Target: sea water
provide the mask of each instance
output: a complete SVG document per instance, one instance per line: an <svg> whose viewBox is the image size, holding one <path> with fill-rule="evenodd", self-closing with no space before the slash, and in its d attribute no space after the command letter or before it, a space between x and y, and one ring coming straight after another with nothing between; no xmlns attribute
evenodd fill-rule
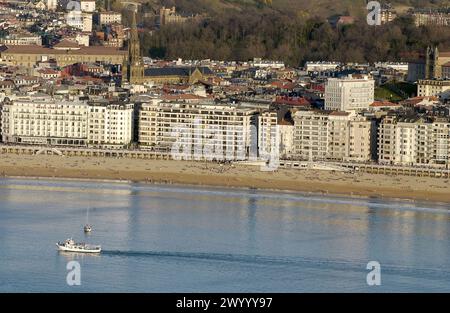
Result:
<svg viewBox="0 0 450 313"><path fill-rule="evenodd" d="M431 292L450 291L450 205L377 199L336 197L308 194L145 184L121 182L102 182L67 180L1 179L0 184L0 292L296 292ZM102 254L88 255L58 252L55 243L73 237L76 241L102 245ZM75 260L80 266L80 285L69 285L67 278L71 271L66 265ZM367 278L371 271L366 265L372 261L379 262L380 285L368 285ZM86 235L82 230L88 219L94 230Z"/></svg>

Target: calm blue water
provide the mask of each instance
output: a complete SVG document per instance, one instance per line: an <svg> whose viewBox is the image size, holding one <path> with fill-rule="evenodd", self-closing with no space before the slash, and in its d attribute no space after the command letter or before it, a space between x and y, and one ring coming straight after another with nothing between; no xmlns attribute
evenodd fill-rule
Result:
<svg viewBox="0 0 450 313"><path fill-rule="evenodd" d="M377 200L366 200L256 191L243 191L139 184L3 179L0 183L0 292L20 291L33 292L45 291L162 292L349 292L356 291L371 292L450 291L450 206L426 203L414 203ZM104 251L100 256L63 254L57 253L55 243L70 236L77 240L102 245ZM66 263L75 259L81 263L81 286L69 286L66 282ZM366 264L373 260L381 263L381 286L369 287L366 282ZM86 220L86 208L90 208L89 219L95 229L86 237L81 229Z"/></svg>

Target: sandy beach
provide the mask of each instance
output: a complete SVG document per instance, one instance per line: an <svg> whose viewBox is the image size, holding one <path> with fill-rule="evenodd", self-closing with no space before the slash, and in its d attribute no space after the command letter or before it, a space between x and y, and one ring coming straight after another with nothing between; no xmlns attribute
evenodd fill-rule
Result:
<svg viewBox="0 0 450 313"><path fill-rule="evenodd" d="M445 202L450 202L450 187L448 179L423 177L378 175L362 173L346 173L292 169L280 169L275 172L261 172L258 167L245 165L222 165L210 163L186 161L146 160L115 158L72 157L65 157L53 155L30 155L0 154L0 174L4 177L14 176L91 179L126 180L154 183L185 184L196 185L279 190L371 197L378 197Z"/></svg>

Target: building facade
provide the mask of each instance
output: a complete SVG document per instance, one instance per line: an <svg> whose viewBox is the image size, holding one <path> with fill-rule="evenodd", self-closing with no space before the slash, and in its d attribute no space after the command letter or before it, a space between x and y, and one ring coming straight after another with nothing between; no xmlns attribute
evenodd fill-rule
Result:
<svg viewBox="0 0 450 313"><path fill-rule="evenodd" d="M159 15L159 25L162 26L169 24L185 23L184 22L188 19L176 13L176 9L175 7L169 8L162 7L160 10Z"/></svg>
<svg viewBox="0 0 450 313"><path fill-rule="evenodd" d="M426 52L425 61L425 79L441 79L446 77L443 74L443 66L449 62L450 62L450 51L441 51L436 47L428 47Z"/></svg>
<svg viewBox="0 0 450 313"><path fill-rule="evenodd" d="M90 32L92 31L92 27L93 21L92 13L87 13L79 11L69 11L66 15L66 21L67 25L78 29L83 32Z"/></svg>
<svg viewBox="0 0 450 313"><path fill-rule="evenodd" d="M13 65L17 65L32 68L37 62L44 61L51 59L55 59L58 66L65 66L77 63L104 62L114 64L123 64L123 59L127 56L127 51L117 49L117 48L94 46L90 47L81 47L66 49L57 49L31 45L29 46L6 46L0 47L0 57L6 64Z"/></svg>
<svg viewBox="0 0 450 313"><path fill-rule="evenodd" d="M375 84L374 80L365 75L360 78L358 78L351 76L344 78L329 78L325 87L325 109L328 110L349 111L367 109L374 101L374 92Z"/></svg>
<svg viewBox="0 0 450 313"><path fill-rule="evenodd" d="M297 111L294 116L294 157L299 159L312 161L321 160L367 162L373 159L373 152L376 147L376 133L375 122L366 118L353 113L339 112L326 113L311 111Z"/></svg>
<svg viewBox="0 0 450 313"><path fill-rule="evenodd" d="M268 111L259 113L258 124L258 150L259 154L268 154L276 152L275 149L278 149L280 145L280 137L279 129L277 126L277 113L274 111Z"/></svg>
<svg viewBox="0 0 450 313"><path fill-rule="evenodd" d="M115 23L121 24L122 22L122 16L120 12L108 11L104 12L98 12L96 15L96 23L99 25L107 25Z"/></svg>
<svg viewBox="0 0 450 313"><path fill-rule="evenodd" d="M415 24L417 27L422 26L450 26L450 13L438 12L417 12L413 14Z"/></svg>
<svg viewBox="0 0 450 313"><path fill-rule="evenodd" d="M86 103L81 101L65 102L53 101L48 97L26 97L17 99L4 103L2 107L2 141L6 143L29 144L64 146L87 146L87 138L88 108Z"/></svg>
<svg viewBox="0 0 450 313"><path fill-rule="evenodd" d="M128 103L110 103L106 104L100 103L91 103L89 106L88 129L88 144L90 147L105 148L109 148L113 149L118 148L128 148L133 141L134 110L134 104Z"/></svg>
<svg viewBox="0 0 450 313"><path fill-rule="evenodd" d="M449 162L450 148L450 123L447 119L439 118L429 121L419 118L404 118L396 116L386 116L379 125L378 138L378 161L380 164L401 165L413 166L418 165L425 165L448 166Z"/></svg>
<svg viewBox="0 0 450 313"><path fill-rule="evenodd" d="M449 90L450 90L450 80L419 80L417 85L418 95L419 97L423 97L438 96L443 93Z"/></svg>
<svg viewBox="0 0 450 313"><path fill-rule="evenodd" d="M0 45L34 45L41 46L42 44L42 38L41 36L29 33L14 33L2 38L0 38Z"/></svg>
<svg viewBox="0 0 450 313"><path fill-rule="evenodd" d="M33 96L4 101L2 108L2 121L1 125L2 133L2 141L6 143L63 146L74 146L104 148L124 148L130 145L133 139L133 114L134 110L132 104L107 104L89 103L85 101L75 100L54 99L48 96Z"/></svg>
<svg viewBox="0 0 450 313"><path fill-rule="evenodd" d="M190 159L194 157L221 160L225 159L236 160L243 160L249 157L252 147L256 150L258 110L224 105L177 103L168 103L155 100L154 101L142 104L139 115L139 145L141 149L148 149L159 151L181 153L185 158Z"/></svg>
<svg viewBox="0 0 450 313"><path fill-rule="evenodd" d="M321 61L315 62L309 61L305 63L305 68L307 72L315 72L330 71L335 70L342 65L341 64L340 62L333 62Z"/></svg>
<svg viewBox="0 0 450 313"><path fill-rule="evenodd" d="M58 1L56 0L46 0L46 6L47 10L51 11L55 11L57 9L58 5Z"/></svg>
<svg viewBox="0 0 450 313"><path fill-rule="evenodd" d="M91 13L95 11L96 7L96 1L94 0L80 0L80 7L82 12L86 12Z"/></svg>

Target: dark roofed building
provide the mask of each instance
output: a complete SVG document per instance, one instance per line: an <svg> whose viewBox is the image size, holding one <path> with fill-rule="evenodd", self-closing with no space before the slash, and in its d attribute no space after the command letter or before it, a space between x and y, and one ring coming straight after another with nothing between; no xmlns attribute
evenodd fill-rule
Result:
<svg viewBox="0 0 450 313"><path fill-rule="evenodd" d="M144 74L144 81L150 81L156 83L187 83L192 84L209 78L210 77L214 76L214 74L210 68L206 67L160 67L158 68L149 68L145 69Z"/></svg>

